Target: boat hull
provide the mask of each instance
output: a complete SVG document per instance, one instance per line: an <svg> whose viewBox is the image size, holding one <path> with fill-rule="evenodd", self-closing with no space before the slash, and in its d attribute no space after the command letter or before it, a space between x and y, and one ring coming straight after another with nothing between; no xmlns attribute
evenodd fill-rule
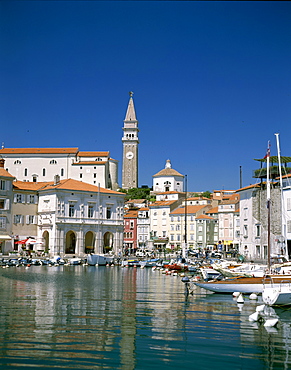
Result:
<svg viewBox="0 0 291 370"><path fill-rule="evenodd" d="M227 279L219 281L201 282L194 282L195 285L210 291L218 293L230 293L239 292L248 294L255 293L262 293L265 287L272 284L272 286L277 287L281 285L290 284L291 282L291 277L281 276L277 275L271 279L266 278L248 277L235 278L231 279Z"/></svg>
<svg viewBox="0 0 291 370"><path fill-rule="evenodd" d="M96 254L90 254L89 256L88 254L87 261L88 265L94 266L96 265L100 266L104 266L113 262L113 257L109 256L102 255Z"/></svg>
<svg viewBox="0 0 291 370"><path fill-rule="evenodd" d="M159 263L159 259L150 259L152 260L140 261L139 263L141 267L155 267L157 263L158 261Z"/></svg>
<svg viewBox="0 0 291 370"><path fill-rule="evenodd" d="M283 286L275 287L274 286L265 288L262 293L262 298L264 303L270 306L282 306L291 305L291 288L289 283L287 286Z"/></svg>

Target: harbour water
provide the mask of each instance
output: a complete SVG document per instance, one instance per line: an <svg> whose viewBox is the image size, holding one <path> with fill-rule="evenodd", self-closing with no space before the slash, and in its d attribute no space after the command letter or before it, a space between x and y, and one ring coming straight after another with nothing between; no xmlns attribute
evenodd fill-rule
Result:
<svg viewBox="0 0 291 370"><path fill-rule="evenodd" d="M246 299L244 303L239 305L230 295L221 295L209 293L197 287L192 295L186 296L181 278L176 276L166 276L160 272L149 269L113 267L73 266L31 266L30 268L16 267L1 269L0 274L1 321L0 326L0 369L91 369L214 369L291 369L291 337L290 326L291 310L275 309L280 319L278 327L267 330L263 325L249 323L249 315L253 313L259 302Z"/></svg>

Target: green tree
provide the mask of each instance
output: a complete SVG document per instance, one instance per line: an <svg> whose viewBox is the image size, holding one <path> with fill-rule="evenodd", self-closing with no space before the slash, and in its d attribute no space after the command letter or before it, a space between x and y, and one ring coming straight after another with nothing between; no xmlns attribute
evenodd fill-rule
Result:
<svg viewBox="0 0 291 370"><path fill-rule="evenodd" d="M134 199L145 199L151 201L155 199L155 198L150 195L150 188L133 188L126 190L124 189L120 189L121 192L126 193L125 199L126 201Z"/></svg>
<svg viewBox="0 0 291 370"><path fill-rule="evenodd" d="M212 194L210 191L206 191L201 194L202 197L211 198L211 194Z"/></svg>

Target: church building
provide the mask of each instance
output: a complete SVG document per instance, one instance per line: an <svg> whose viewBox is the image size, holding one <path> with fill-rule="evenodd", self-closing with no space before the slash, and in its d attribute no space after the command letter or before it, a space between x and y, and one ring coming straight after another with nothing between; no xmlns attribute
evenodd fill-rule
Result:
<svg viewBox="0 0 291 370"><path fill-rule="evenodd" d="M177 171L173 169L172 168L170 160L167 160L166 163L165 168L154 175L153 176L153 191L156 192L168 192L172 191L179 192L183 192L184 182L184 175L181 174Z"/></svg>

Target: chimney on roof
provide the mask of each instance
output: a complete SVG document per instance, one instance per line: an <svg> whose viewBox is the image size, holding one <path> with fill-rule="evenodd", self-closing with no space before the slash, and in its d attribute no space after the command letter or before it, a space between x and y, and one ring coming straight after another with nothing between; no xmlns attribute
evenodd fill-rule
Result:
<svg viewBox="0 0 291 370"><path fill-rule="evenodd" d="M0 158L0 168L4 168L5 160L2 158Z"/></svg>
<svg viewBox="0 0 291 370"><path fill-rule="evenodd" d="M54 185L58 185L60 182L60 176L59 175L55 175L54 178Z"/></svg>

